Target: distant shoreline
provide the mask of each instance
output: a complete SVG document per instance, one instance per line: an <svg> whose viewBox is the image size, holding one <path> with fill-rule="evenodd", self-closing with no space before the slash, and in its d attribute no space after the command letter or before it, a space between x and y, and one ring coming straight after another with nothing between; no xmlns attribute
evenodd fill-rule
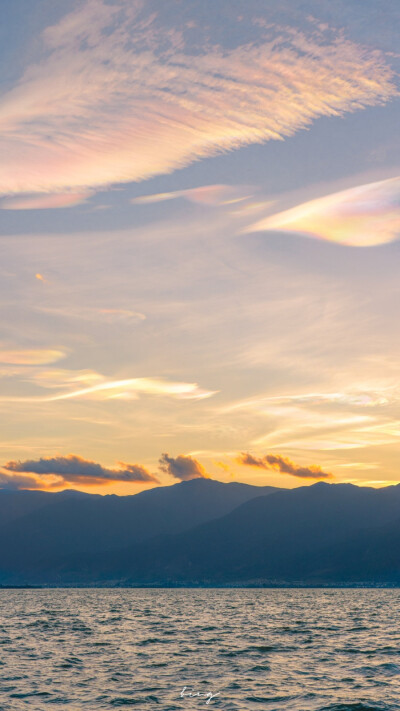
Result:
<svg viewBox="0 0 400 711"><path fill-rule="evenodd" d="M351 584L347 583L327 584L257 584L230 584L222 585L194 584L157 584L147 585L143 584L131 585L75 585L77 584L66 585L0 585L0 590L91 590L113 590L144 589L163 590L186 589L194 590L197 589L253 589L257 590L266 589L271 590L275 589L279 590L288 589L304 590L311 589L321 590L362 589L400 589L400 583L373 583L355 583Z"/></svg>
<svg viewBox="0 0 400 711"><path fill-rule="evenodd" d="M357 487L350 484L329 484L322 482L285 491L258 487L198 478L181 483L148 491L129 497L94 497L83 495L43 494L39 492L0 492L0 515L3 543L0 547L0 584L3 588L28 589L57 588L229 589L322 588L400 588L400 485L377 490Z"/></svg>

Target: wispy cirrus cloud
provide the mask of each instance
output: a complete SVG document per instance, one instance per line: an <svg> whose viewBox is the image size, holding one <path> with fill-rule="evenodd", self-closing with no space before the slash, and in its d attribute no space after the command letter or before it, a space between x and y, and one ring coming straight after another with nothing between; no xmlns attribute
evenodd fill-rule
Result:
<svg viewBox="0 0 400 711"><path fill-rule="evenodd" d="M334 409L340 409L344 407L355 408L370 408L382 406L394 401L398 401L399 395L398 389L392 383L373 387L366 385L358 387L354 387L342 392L309 392L293 394L285 394L273 396L263 396L241 401L222 407L220 411L229 412L243 409L264 414L280 406L314 408L330 406Z"/></svg>
<svg viewBox="0 0 400 711"><path fill-rule="evenodd" d="M358 186L306 202L287 210L270 215L245 229L246 232L267 231L293 232L346 245L364 247L383 244L396 240L400 235L400 176L376 182Z"/></svg>
<svg viewBox="0 0 400 711"><path fill-rule="evenodd" d="M209 478L204 468L199 461L192 457L187 455L179 455L176 457L170 457L168 453L163 453L159 461L159 464L161 471L181 481L185 481L197 478Z"/></svg>
<svg viewBox="0 0 400 711"><path fill-rule="evenodd" d="M304 478L321 479L332 478L332 474L321 469L321 467L314 465L307 466L297 465L289 459L278 455L268 454L261 457L257 457L247 452L243 452L236 458L236 462L241 465L254 467L269 470L274 470L286 474L300 478Z"/></svg>
<svg viewBox="0 0 400 711"><path fill-rule="evenodd" d="M105 467L98 463L71 454L67 456L60 456L21 461L10 461L3 465L3 472L0 472L0 486L7 488L45 488L52 489L71 484L75 484L88 486L93 485L103 485L116 482L139 483L145 483L152 482L159 483L158 479L141 465L133 464L119 463L119 467L113 469ZM25 474L21 478L20 474Z"/></svg>
<svg viewBox="0 0 400 711"><path fill-rule="evenodd" d="M381 53L359 46L338 33L335 38L314 27L312 35L308 36L292 28L272 27L260 28L259 41L228 48L206 43L193 49L186 47L183 32L163 28L142 2L126 2L110 5L102 0L87 0L42 33L42 55L27 67L19 81L1 97L1 148L3 156L0 172L0 194L7 195L35 192L85 191L119 183L141 180L182 167L196 160L249 144L284 138L309 125L319 116L334 116L387 101L396 93L392 72Z"/></svg>
<svg viewBox="0 0 400 711"><path fill-rule="evenodd" d="M310 451L316 456L322 456L322 452L356 449L366 449L377 446L394 444L398 435L398 422L397 417L399 397L398 384L389 379L355 384L342 392L310 392L254 398L235 403L227 407L223 412L240 414L241 410L251 416L256 416L268 423L266 433L254 437L251 443L254 447L280 451L284 449L294 454Z"/></svg>
<svg viewBox="0 0 400 711"><path fill-rule="evenodd" d="M136 397L142 394L149 395L168 396L180 399L202 399L210 397L215 394L215 391L202 390L196 383L175 382L156 378L132 378L121 380L108 380L80 389L71 392L58 394L48 400L54 401L88 396L103 398Z"/></svg>
<svg viewBox="0 0 400 711"><path fill-rule="evenodd" d="M142 395L170 397L183 400L200 400L213 396L216 392L201 389L196 383L191 383L170 381L162 378L131 378L120 380L111 380L91 370L77 371L54 370L41 372L29 372L25 374L25 379L30 380L38 385L48 388L69 388L48 396L0 396L0 401L11 402L52 402L82 398L98 400L123 399L135 399ZM76 387L79 383L83 387Z"/></svg>

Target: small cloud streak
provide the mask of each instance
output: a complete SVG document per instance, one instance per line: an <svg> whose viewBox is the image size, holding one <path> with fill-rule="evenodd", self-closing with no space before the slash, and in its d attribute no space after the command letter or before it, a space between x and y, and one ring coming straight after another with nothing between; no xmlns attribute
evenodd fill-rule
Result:
<svg viewBox="0 0 400 711"><path fill-rule="evenodd" d="M159 461L160 470L169 475L181 481L185 481L197 478L209 478L204 468L198 460L186 455L179 455L175 458L169 456L168 453L163 453Z"/></svg>
<svg viewBox="0 0 400 711"><path fill-rule="evenodd" d="M19 350L0 350L0 364L21 365L25 366L28 365L36 366L50 364L58 361L66 356L66 353L60 350L42 349L23 349Z"/></svg>
<svg viewBox="0 0 400 711"><path fill-rule="evenodd" d="M0 204L0 209L7 210L26 210L55 209L73 207L86 201L92 194L90 191L76 193L60 193L44 195L43 194L28 196L23 196L15 198L3 200Z"/></svg>
<svg viewBox="0 0 400 711"><path fill-rule="evenodd" d="M135 320L142 321L146 320L146 316L142 313L128 309L114 308L100 308L95 311L101 316L124 320Z"/></svg>
<svg viewBox="0 0 400 711"><path fill-rule="evenodd" d="M11 199L12 194L52 193L53 208L63 192L80 193L114 184L141 180L171 172L195 161L247 145L285 138L307 127L320 116L336 116L386 102L396 94L392 70L381 53L362 47L338 34L335 38L314 27L312 36L289 27L261 27L258 41L229 48L207 43L195 48L186 46L182 32L160 26L156 15L150 15L145 3L125 2L111 6L102 0L86 0L45 30L41 38L42 53L26 68L19 81L1 96L1 140L0 193ZM199 201L208 199L204 193L196 195Z"/></svg>
<svg viewBox="0 0 400 711"><path fill-rule="evenodd" d="M119 321L124 322L141 322L146 320L146 315L140 312L125 308L101 307L61 307L39 306L35 309L42 313L53 315L70 319L75 319L87 321L100 320L111 322ZM48 281L40 274L35 274L36 278L44 282Z"/></svg>
<svg viewBox="0 0 400 711"><path fill-rule="evenodd" d="M240 202L247 199L252 196L240 194L242 193L240 186L218 185L208 185L195 188L186 189L167 193L150 194L131 199L131 203L140 205L151 204L182 198L193 203L216 207L228 205Z"/></svg>
<svg viewBox="0 0 400 711"><path fill-rule="evenodd" d="M242 452L235 460L239 465L250 466L267 470L274 470L286 474L300 478L306 478L321 479L332 478L332 474L324 471L318 466L313 465L306 467L298 465L290 460L279 455L274 455L268 454L260 458L252 455L246 452Z"/></svg>
<svg viewBox="0 0 400 711"><path fill-rule="evenodd" d="M0 475L0 485L6 488L59 488L65 485L74 484L87 486L107 484L118 482L137 483L160 482L157 478L140 465L120 462L117 470L104 467L100 464L71 454L67 456L58 456L50 458L42 458L38 460L10 461L3 466L3 471ZM19 477L21 473L29 476Z"/></svg>
<svg viewBox="0 0 400 711"><path fill-rule="evenodd" d="M400 236L400 176L381 181L355 187L304 203L285 211L271 215L247 228L245 232L270 231L292 232L349 246L364 247L379 245L391 242Z"/></svg>

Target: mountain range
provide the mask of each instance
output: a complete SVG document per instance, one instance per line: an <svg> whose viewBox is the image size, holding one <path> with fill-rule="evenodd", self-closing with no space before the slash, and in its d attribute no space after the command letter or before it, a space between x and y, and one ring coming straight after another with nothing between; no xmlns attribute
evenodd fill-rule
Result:
<svg viewBox="0 0 400 711"><path fill-rule="evenodd" d="M199 478L169 486L156 488L130 496L101 496L72 491L56 493L0 490L0 585L122 586L341 585L400 585L400 485L376 489L345 484L328 484L324 482L291 489L252 486L234 482L225 484L214 480Z"/></svg>

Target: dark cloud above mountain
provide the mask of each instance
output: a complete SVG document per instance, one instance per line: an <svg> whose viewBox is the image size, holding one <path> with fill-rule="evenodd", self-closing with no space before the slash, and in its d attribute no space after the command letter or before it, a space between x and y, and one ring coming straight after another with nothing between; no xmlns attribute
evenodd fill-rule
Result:
<svg viewBox="0 0 400 711"><path fill-rule="evenodd" d="M268 470L273 470L278 471L283 474L286 474L300 478L306 478L321 479L332 478L332 474L324 471L318 466L314 465L306 466L297 465L289 459L278 455L267 454L262 457L256 457L246 452L242 452L237 458L237 462L242 465L251 466Z"/></svg>
<svg viewBox="0 0 400 711"><path fill-rule="evenodd" d="M14 488L40 488L44 486L50 488L56 488L63 484L97 485L115 482L152 482L159 483L157 478L142 466L135 464L119 463L119 468L107 468L98 463L84 459L76 455L69 455L46 458L41 458L37 460L9 461L2 467L5 472L1 475L0 484L5 480L7 486ZM32 476L23 477L15 476L14 473L24 473Z"/></svg>
<svg viewBox="0 0 400 711"><path fill-rule="evenodd" d="M195 459L189 456L183 455L179 455L175 458L169 456L168 453L163 453L159 461L161 471L172 476L173 477L182 481L189 480L196 478L209 478L203 466Z"/></svg>
<svg viewBox="0 0 400 711"><path fill-rule="evenodd" d="M3 471L4 472L0 472L0 488L3 489L13 490L28 489L30 490L35 489L43 489L43 483L31 476L27 476L15 474L9 474Z"/></svg>

